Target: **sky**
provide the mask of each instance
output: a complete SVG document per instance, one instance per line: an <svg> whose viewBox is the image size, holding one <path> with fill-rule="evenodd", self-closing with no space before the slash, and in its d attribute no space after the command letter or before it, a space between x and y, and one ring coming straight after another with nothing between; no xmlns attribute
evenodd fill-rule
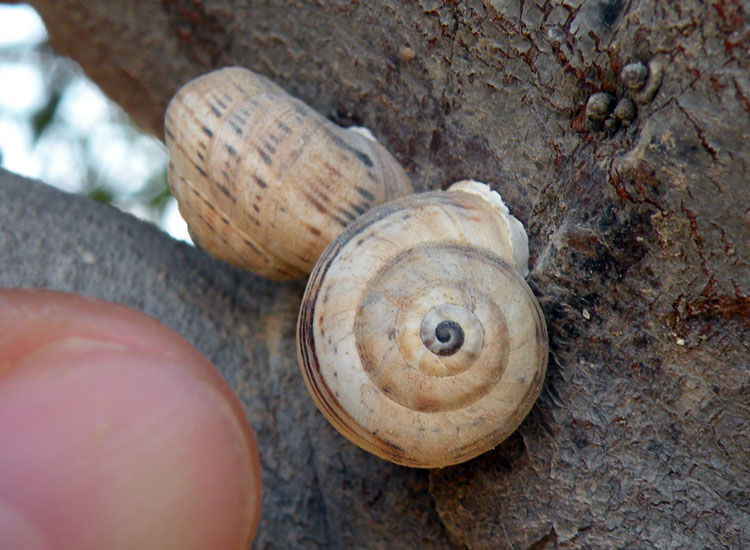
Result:
<svg viewBox="0 0 750 550"><path fill-rule="evenodd" d="M143 219L156 223L175 238L188 241L187 227L179 214L174 199L169 199L162 213L150 208L147 201L150 189L163 180L166 163L166 149L161 141L136 129L124 113L91 82L73 62L56 56L49 50L44 24L31 6L21 5L0 5L0 166L10 171L51 184L67 192L89 194L99 186L112 196L112 204ZM35 125L54 98L60 98L51 121L37 140Z"/></svg>

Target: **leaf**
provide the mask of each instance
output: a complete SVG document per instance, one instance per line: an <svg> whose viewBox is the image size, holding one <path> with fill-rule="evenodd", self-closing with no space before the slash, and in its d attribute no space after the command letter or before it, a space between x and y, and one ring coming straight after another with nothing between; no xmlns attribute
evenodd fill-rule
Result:
<svg viewBox="0 0 750 550"><path fill-rule="evenodd" d="M53 121L59 105L62 95L59 91L52 91L46 104L32 116L31 124L33 133L33 140L36 144L40 137Z"/></svg>

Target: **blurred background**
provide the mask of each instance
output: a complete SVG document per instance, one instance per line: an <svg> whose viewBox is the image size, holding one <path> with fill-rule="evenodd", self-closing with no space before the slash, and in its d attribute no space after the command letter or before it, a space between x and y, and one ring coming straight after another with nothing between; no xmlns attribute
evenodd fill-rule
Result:
<svg viewBox="0 0 750 550"><path fill-rule="evenodd" d="M186 227L168 190L166 175L167 157L165 147L159 139L138 130L120 108L104 96L73 61L56 55L51 49L43 22L31 6L19 5L0 5L0 166L21 175L42 180L67 192L83 194L95 200L111 204L140 218L154 223L176 238L190 242Z"/></svg>

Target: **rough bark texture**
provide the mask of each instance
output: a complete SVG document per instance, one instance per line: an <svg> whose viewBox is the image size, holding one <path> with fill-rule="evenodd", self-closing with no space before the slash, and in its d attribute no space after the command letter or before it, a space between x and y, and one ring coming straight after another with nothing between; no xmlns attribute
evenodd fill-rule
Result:
<svg viewBox="0 0 750 550"><path fill-rule="evenodd" d="M439 516L455 544L473 548L579 548L583 547L738 548L750 545L750 450L748 396L750 389L750 52L750 5L741 1L559 0L555 1L269 2L165 0L161 2L36 0L57 49L71 56L144 127L160 134L165 103L182 82L213 67L237 63L265 74L336 121L364 123L404 162L419 189L438 188L465 176L486 181L499 191L530 232L532 274L529 280L545 310L551 341L550 369L542 398L517 433L494 451L464 465L429 473L430 490ZM35 223L3 213L3 282L63 287L125 301L161 318L194 341L218 365L243 398L262 445L267 492L258 547L369 548L447 547L425 488L426 474L397 468L361 453L329 429L307 400L294 367L293 325L302 285L274 285L237 273L152 233L150 239L136 238L137 223L105 220L113 241L97 240L103 258L90 265L78 250L91 250L99 234L82 214L63 231L50 235L51 193L37 189L30 195L42 217ZM629 127L599 132L585 116L585 104L592 93L606 91L618 101L629 94L618 78L622 67L635 60L651 66L650 93L634 93L638 115ZM8 241L21 234L46 246L39 255L8 256ZM29 211L16 183L4 188L3 203ZM119 263L123 240L138 263ZM118 272L126 288L100 281ZM54 198L90 212L79 200Z"/></svg>

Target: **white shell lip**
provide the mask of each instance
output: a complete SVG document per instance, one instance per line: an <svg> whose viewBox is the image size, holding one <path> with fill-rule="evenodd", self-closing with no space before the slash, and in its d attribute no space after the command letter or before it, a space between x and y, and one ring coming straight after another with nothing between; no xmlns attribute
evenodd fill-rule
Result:
<svg viewBox="0 0 750 550"><path fill-rule="evenodd" d="M371 131L367 127L361 126L352 126L345 129L351 132L356 133L367 138L372 141L377 142L377 140Z"/></svg>
<svg viewBox="0 0 750 550"><path fill-rule="evenodd" d="M491 190L490 185L474 180L462 180L451 185L446 191L453 192L463 192L479 196L493 206L498 213L499 217L506 226L508 231L515 269L525 278L529 276L528 258L529 260L528 236L522 223L510 213L508 208L503 201L501 195L496 191Z"/></svg>

